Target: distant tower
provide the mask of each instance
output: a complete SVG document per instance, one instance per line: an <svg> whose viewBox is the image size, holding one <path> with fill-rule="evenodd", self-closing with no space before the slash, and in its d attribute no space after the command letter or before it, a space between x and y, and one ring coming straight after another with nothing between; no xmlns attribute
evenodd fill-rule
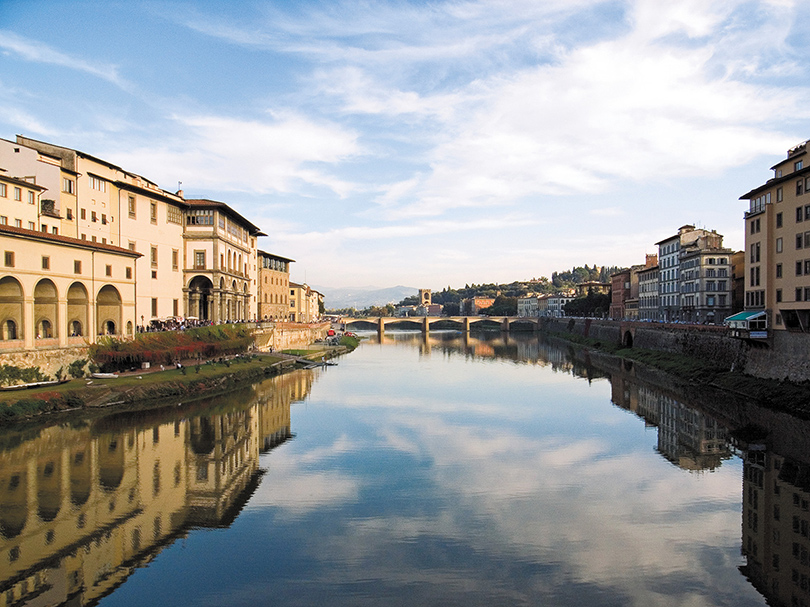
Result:
<svg viewBox="0 0 810 607"><path fill-rule="evenodd" d="M419 289L419 297L420 305L425 306L430 306L432 302L432 297L430 289Z"/></svg>

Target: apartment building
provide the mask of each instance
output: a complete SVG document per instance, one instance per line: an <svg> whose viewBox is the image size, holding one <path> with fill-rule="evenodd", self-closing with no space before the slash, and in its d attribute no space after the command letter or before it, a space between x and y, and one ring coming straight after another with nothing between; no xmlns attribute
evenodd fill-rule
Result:
<svg viewBox="0 0 810 607"><path fill-rule="evenodd" d="M638 316L639 320L648 321L658 321L660 318L660 310L659 279L660 269L656 258L654 263L638 271Z"/></svg>
<svg viewBox="0 0 810 607"><path fill-rule="evenodd" d="M626 302L630 297L630 287L631 269L625 269L611 275L611 291L610 289L611 302L609 312L610 318L614 320L621 320L625 318L625 308Z"/></svg>
<svg viewBox="0 0 810 607"><path fill-rule="evenodd" d="M685 225L679 228L678 233L658 242L658 292L659 302L658 319L667 322L703 322L720 323L731 310L732 285L731 264L732 251L721 246L723 237L714 230L696 229L694 225Z"/></svg>
<svg viewBox="0 0 810 607"><path fill-rule="evenodd" d="M777 331L785 330L806 333L810 331L810 194L810 163L807 158L807 140L787 151L786 158L772 167L773 177L742 196L740 200L749 200L749 207L745 214L746 237L745 310L763 312L769 327Z"/></svg>
<svg viewBox="0 0 810 607"><path fill-rule="evenodd" d="M266 320L288 319L290 312L289 296L290 288L290 264L295 260L258 250L258 315L259 319Z"/></svg>
<svg viewBox="0 0 810 607"><path fill-rule="evenodd" d="M538 308L538 296L535 294L531 294L517 298L517 313L518 317L526 318L527 317L536 317L539 315Z"/></svg>
<svg viewBox="0 0 810 607"><path fill-rule="evenodd" d="M305 284L290 282L289 289L290 296L289 313L289 319L294 322L299 322L308 323L317 321L320 317L320 310L323 299L323 295Z"/></svg>

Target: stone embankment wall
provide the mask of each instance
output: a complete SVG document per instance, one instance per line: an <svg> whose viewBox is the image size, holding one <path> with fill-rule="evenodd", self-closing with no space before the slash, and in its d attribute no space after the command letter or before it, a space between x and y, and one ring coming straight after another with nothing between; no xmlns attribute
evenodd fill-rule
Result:
<svg viewBox="0 0 810 607"><path fill-rule="evenodd" d="M723 368L740 371L756 377L801 382L810 381L810 336L782 331L775 331L770 344L751 342L730 337L723 327L700 327L674 324L635 322L574 318L543 319L541 329L556 334L573 334L608 343L622 344L645 349L681 354L709 361Z"/></svg>
<svg viewBox="0 0 810 607"><path fill-rule="evenodd" d="M279 351L287 349L303 348L313 343L317 340L325 338L331 323L313 323L308 325L292 323L262 323L255 335L255 346L260 351Z"/></svg>
<svg viewBox="0 0 810 607"><path fill-rule="evenodd" d="M0 363L21 368L39 368L42 373L55 378L61 368L62 374L67 376L68 366L75 361L81 359L89 360L87 345L82 347L53 348L25 351L5 352L0 355Z"/></svg>
<svg viewBox="0 0 810 607"><path fill-rule="evenodd" d="M303 348L319 339L323 339L329 327L329 323L321 323L305 325L292 323L263 323L258 329L255 335L255 342L257 350L264 351ZM39 368L42 373L54 377L61 368L64 375L66 375L70 364L79 359L89 359L88 346L62 348L41 348L37 350L25 350L5 352L0 353L0 363L21 368Z"/></svg>

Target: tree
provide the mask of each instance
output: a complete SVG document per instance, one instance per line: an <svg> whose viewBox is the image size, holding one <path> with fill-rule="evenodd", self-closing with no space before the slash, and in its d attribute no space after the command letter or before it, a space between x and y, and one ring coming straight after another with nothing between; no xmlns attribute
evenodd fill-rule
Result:
<svg viewBox="0 0 810 607"><path fill-rule="evenodd" d="M491 316L517 316L517 297L508 297L500 295L495 298L493 305L482 310L480 313Z"/></svg>

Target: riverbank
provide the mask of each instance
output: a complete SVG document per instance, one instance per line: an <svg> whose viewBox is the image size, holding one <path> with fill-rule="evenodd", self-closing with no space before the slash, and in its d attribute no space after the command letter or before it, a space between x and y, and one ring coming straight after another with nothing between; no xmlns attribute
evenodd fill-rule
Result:
<svg viewBox="0 0 810 607"><path fill-rule="evenodd" d="M218 358L199 363L195 360L181 361L181 368L163 368L156 366L149 369L120 373L116 377L75 379L62 384L19 391L0 391L0 425L47 414L75 410L137 405L142 408L163 405L167 399L193 399L220 394L232 390L238 386L283 373L294 368L324 361L351 351L357 346L357 340L345 337L339 346L315 344L289 352L252 354Z"/></svg>
<svg viewBox="0 0 810 607"><path fill-rule="evenodd" d="M637 362L659 370L675 378L680 382L693 388L703 387L707 390L720 390L740 398L754 401L766 408L791 414L802 419L810 419L810 383L755 377L727 365L727 361L719 358L706 358L671 352L635 347L629 348L613 341L584 336L571 332L561 332L542 330L541 334L550 339L577 345L584 349L598 352L627 361Z"/></svg>

